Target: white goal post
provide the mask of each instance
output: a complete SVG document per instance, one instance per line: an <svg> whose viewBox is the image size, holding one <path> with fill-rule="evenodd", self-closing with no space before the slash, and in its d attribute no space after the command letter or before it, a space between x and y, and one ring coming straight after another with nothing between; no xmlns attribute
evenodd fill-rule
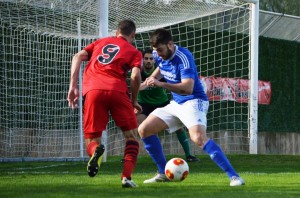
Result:
<svg viewBox="0 0 300 198"><path fill-rule="evenodd" d="M170 30L176 43L189 49L193 54L199 70L199 76L217 78L222 81L239 79L248 80L251 89L242 90L236 82L235 86L236 90L232 95L243 95L247 101L242 102L236 101L234 97L224 98L228 92L218 88L206 90L215 96L210 102L210 107L208 115L208 135L219 143L226 153L257 153L257 124L258 38L258 1L246 0L138 0L131 1L123 0L0 0L0 60L1 64L0 79L0 161L19 159L26 160L43 160L56 159L79 160L87 157L82 134L82 109L71 110L68 106L66 99L69 84L70 66L71 59L74 54L97 38L115 34L115 29L118 21L125 18L131 18L136 22L138 31L134 44L138 49L142 50L149 46L148 38L152 30L163 27ZM107 155L123 156L124 144L122 134L111 119L107 127ZM184 154L176 137L165 132L160 135L165 154ZM191 143L192 154L202 154L201 150ZM141 155L145 153L141 142Z"/></svg>

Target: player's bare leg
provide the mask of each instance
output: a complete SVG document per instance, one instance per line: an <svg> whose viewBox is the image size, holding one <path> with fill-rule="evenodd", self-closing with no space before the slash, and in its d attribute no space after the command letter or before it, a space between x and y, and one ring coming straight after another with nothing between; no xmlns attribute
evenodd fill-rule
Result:
<svg viewBox="0 0 300 198"><path fill-rule="evenodd" d="M186 161L189 162L198 162L200 161L197 157L192 155L190 151L189 139L187 135L186 130L183 128L180 129L175 132L178 140L179 140L180 143L185 153L186 157Z"/></svg>

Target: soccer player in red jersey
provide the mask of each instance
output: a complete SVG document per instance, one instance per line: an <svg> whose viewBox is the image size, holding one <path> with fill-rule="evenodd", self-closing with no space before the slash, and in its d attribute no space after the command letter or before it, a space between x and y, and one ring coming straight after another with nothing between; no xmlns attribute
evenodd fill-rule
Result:
<svg viewBox="0 0 300 198"><path fill-rule="evenodd" d="M89 61L84 71L83 82L83 92L84 102L83 106L84 122L84 135L86 146L86 152L91 157L88 163L87 168L89 176L93 177L97 174L105 147L101 143L102 131L106 129L110 113L117 126L121 128L126 141L124 154L125 160L122 175L122 187L134 187L138 186L131 180L131 175L136 164L139 148L139 144L137 140L137 130L138 124L136 119L135 112L141 112L142 108L138 103L137 98L139 88L141 81L141 76L140 72L142 63L142 53L130 44L134 40L136 29L135 23L131 20L122 20L118 25L115 37L109 37L98 39L73 56L71 67L70 85L67 99L71 108L76 108L79 96L78 81L79 72L82 61ZM127 73L131 70L130 84L131 90L131 100L126 81Z"/></svg>

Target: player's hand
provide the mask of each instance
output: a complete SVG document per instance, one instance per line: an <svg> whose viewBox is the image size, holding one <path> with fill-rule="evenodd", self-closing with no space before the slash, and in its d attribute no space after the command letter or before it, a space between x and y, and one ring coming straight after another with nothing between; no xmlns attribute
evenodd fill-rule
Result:
<svg viewBox="0 0 300 198"><path fill-rule="evenodd" d="M148 87L145 82L144 82L140 84L140 89L139 87L140 92L142 90L144 90Z"/></svg>
<svg viewBox="0 0 300 198"><path fill-rule="evenodd" d="M160 83L157 79L153 77L150 77L145 80L146 85L150 87L159 86L159 82Z"/></svg>
<svg viewBox="0 0 300 198"><path fill-rule="evenodd" d="M133 102L134 109L134 113L137 114L141 113L142 112L142 108L136 101L134 104Z"/></svg>
<svg viewBox="0 0 300 198"><path fill-rule="evenodd" d="M76 87L70 87L68 94L67 101L68 99L69 107L71 107L73 109L78 107L79 91L80 90Z"/></svg>

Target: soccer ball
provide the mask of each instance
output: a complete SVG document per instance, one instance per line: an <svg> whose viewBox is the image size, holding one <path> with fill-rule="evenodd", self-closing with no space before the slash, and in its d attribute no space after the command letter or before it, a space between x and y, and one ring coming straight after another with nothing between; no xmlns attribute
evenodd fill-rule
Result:
<svg viewBox="0 0 300 198"><path fill-rule="evenodd" d="M180 158L172 158L172 159L168 161L165 167L165 174L170 181L183 181L187 176L189 172L189 167L186 161Z"/></svg>

